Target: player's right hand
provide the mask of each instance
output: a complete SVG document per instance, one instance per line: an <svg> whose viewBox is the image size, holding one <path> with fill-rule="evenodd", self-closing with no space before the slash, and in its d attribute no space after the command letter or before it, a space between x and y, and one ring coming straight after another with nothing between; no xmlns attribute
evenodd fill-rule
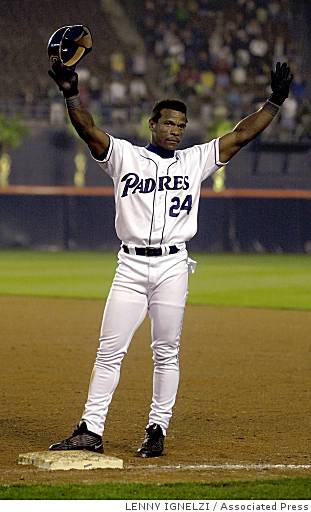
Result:
<svg viewBox="0 0 311 512"><path fill-rule="evenodd" d="M59 60L52 64L52 69L49 70L48 73L58 86L60 91L63 93L65 98L69 98L78 95L79 91L78 90L78 76L76 72L72 69L64 66Z"/></svg>

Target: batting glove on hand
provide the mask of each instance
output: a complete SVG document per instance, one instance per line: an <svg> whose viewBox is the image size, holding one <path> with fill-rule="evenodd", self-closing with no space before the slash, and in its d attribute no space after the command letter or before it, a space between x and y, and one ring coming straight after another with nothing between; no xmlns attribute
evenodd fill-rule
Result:
<svg viewBox="0 0 311 512"><path fill-rule="evenodd" d="M69 98L75 96L79 94L78 87L78 75L74 70L67 67L63 65L60 61L56 61L52 66L52 69L48 71L48 73L58 86L60 91L63 93L65 98Z"/></svg>
<svg viewBox="0 0 311 512"><path fill-rule="evenodd" d="M283 63L277 62L275 70L271 70L271 84L272 94L269 100L274 103L281 106L289 94L290 85L293 79L293 75L290 70L289 66L285 62Z"/></svg>

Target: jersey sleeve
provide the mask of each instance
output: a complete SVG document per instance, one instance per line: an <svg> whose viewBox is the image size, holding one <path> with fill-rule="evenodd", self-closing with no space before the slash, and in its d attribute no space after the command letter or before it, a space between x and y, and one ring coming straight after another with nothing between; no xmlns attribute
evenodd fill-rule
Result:
<svg viewBox="0 0 311 512"><path fill-rule="evenodd" d="M193 149L195 149L197 154L196 155L199 161L199 167L201 171L201 181L203 181L213 174L217 170L221 167L227 164L229 162L220 162L219 157L219 137L207 143L199 145L194 146Z"/></svg>
<svg viewBox="0 0 311 512"><path fill-rule="evenodd" d="M115 138L108 134L110 140L109 147L105 154L98 158L96 158L91 154L93 158L108 175L112 178L117 177L120 173L122 168L122 164L126 150L127 145L130 145L130 143L124 140Z"/></svg>

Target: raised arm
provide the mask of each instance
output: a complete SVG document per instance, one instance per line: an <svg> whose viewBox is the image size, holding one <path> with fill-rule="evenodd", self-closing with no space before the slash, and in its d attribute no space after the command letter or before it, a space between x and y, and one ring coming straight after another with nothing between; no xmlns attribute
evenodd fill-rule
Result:
<svg viewBox="0 0 311 512"><path fill-rule="evenodd" d="M279 111L280 107L288 96L291 82L293 77L286 62L281 65L278 61L275 71L271 70L271 84L272 94L270 97L259 110L240 121L232 131L220 138L219 147L219 156L221 162L227 162L231 158L243 147L255 138L268 126Z"/></svg>
<svg viewBox="0 0 311 512"><path fill-rule="evenodd" d="M104 154L109 149L109 136L101 129L95 125L93 118L86 108L82 104L79 97L78 84L78 75L73 69L63 66L58 60L48 72L58 86L61 92L63 92L71 122L78 134L88 145L94 157L97 158Z"/></svg>

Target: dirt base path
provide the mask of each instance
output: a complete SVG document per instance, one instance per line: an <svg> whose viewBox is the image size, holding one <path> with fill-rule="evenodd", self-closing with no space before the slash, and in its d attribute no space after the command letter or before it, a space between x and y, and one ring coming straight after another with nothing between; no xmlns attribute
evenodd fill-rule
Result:
<svg viewBox="0 0 311 512"><path fill-rule="evenodd" d="M18 455L25 452L46 450L49 444L70 435L82 412L97 346L97 340L103 305L101 301L1 297L0 301L1 355L1 380L2 402L0 421L1 448L0 457L0 483L40 483L128 481L154 482L185 481L208 481L241 478L245 479L284 476L311 475L311 469L251 468L250 464L311 465L311 371L310 348L311 312L187 306L181 347L181 379L179 393L166 443L164 456L153 460L136 458L135 453L143 437L151 396L152 370L149 343L149 324L146 320L135 336L122 368L120 383L110 408L104 439L106 453L124 459L124 470L65 471L51 472L17 464ZM241 469L224 469L223 464L242 464ZM206 464L218 466L207 469Z"/></svg>

